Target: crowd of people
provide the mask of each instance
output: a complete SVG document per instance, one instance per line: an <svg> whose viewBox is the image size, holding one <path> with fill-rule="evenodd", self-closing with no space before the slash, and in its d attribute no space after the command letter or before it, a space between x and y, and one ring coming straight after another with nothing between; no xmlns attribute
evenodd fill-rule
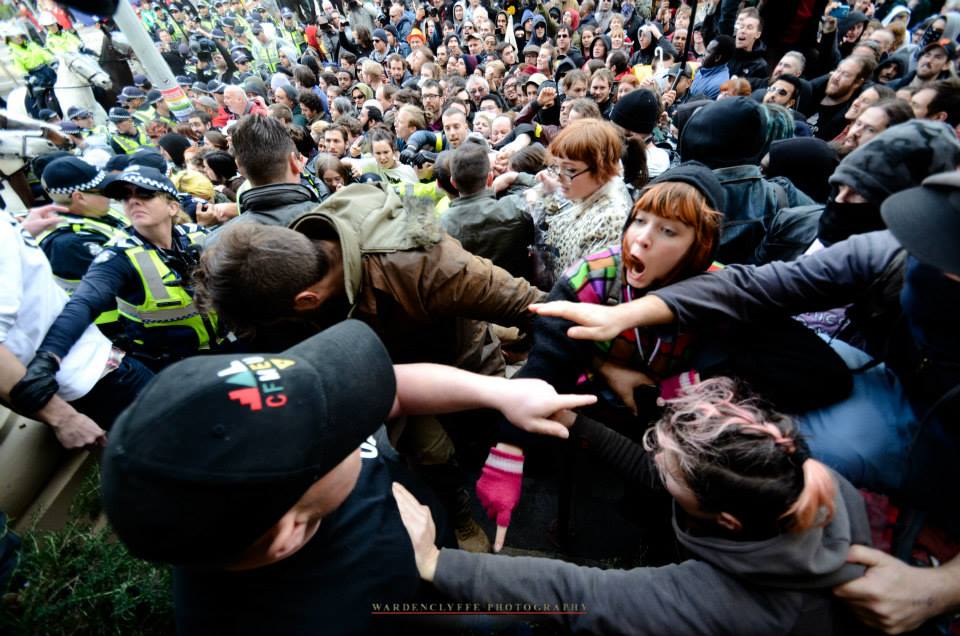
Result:
<svg viewBox="0 0 960 636"><path fill-rule="evenodd" d="M113 529L136 556L173 565L175 609L181 632L378 633L411 629L400 617L377 616L372 606L431 608L434 601L582 608L542 613L572 632L637 634L840 634L947 629L960 606L957 499L960 344L951 317L960 306L960 82L957 73L960 3L956 0L760 0L419 1L138 0L135 11L193 107L179 119L149 77L135 72L109 96L106 125L85 107L40 111L71 143L28 166L37 207L22 216L0 211L0 399L48 425L65 448L102 448L103 501ZM591 453L623 479L628 522L671 564L603 571L549 559L498 555L522 495L525 457L543 458L558 489L567 488L570 453ZM3 33L15 68L27 79L50 74L51 51L88 52L67 11L59 9L9 21ZM476 499L498 526L492 542L473 514ZM107 15L97 23L111 56L115 26ZM466 448L490 448L485 463Z"/></svg>

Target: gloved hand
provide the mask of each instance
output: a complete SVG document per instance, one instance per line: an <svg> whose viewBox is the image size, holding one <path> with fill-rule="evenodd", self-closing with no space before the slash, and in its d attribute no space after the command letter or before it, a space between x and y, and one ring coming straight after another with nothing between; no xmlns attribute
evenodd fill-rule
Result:
<svg viewBox="0 0 960 636"><path fill-rule="evenodd" d="M406 147L401 152L399 156L400 162L406 165L414 165L414 160L417 155L418 154L416 150L410 147Z"/></svg>
<svg viewBox="0 0 960 636"><path fill-rule="evenodd" d="M477 496L490 518L496 520L497 530L493 551L498 552L502 549L507 529L510 523L512 512L520 499L523 469L523 455L492 447L476 485Z"/></svg>
<svg viewBox="0 0 960 636"><path fill-rule="evenodd" d="M417 168L422 168L425 163L436 163L437 153L426 151L418 151L413 160L414 166Z"/></svg>
<svg viewBox="0 0 960 636"><path fill-rule="evenodd" d="M10 394L12 405L17 412L27 415L32 415L42 409L59 390L56 374L60 367L59 361L53 353L40 351L36 354L27 367L27 371L23 378L11 389Z"/></svg>

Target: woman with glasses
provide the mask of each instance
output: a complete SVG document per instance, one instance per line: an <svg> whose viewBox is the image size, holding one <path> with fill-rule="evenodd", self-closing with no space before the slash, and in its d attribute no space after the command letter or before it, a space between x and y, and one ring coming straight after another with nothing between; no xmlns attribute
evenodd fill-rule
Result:
<svg viewBox="0 0 960 636"><path fill-rule="evenodd" d="M540 184L529 191L527 198L538 232L536 251L538 287L549 289L565 268L583 256L616 241L630 209L631 199L620 174L620 159L622 152L622 143L611 123L599 120L579 120L571 123L555 137L549 145L550 167L539 175Z"/></svg>
<svg viewBox="0 0 960 636"><path fill-rule="evenodd" d="M62 359L87 327L102 313L117 310L122 333L114 344L155 372L178 360L214 348L217 342L216 316L198 311L193 302L192 272L198 261L198 244L206 230L194 224L177 224L184 217L178 202L178 192L171 182L155 168L131 166L122 172L108 176L100 186L101 192L110 198L122 201L125 214L132 225L130 238L112 242L95 258L76 291L51 327L38 350L51 352Z"/></svg>

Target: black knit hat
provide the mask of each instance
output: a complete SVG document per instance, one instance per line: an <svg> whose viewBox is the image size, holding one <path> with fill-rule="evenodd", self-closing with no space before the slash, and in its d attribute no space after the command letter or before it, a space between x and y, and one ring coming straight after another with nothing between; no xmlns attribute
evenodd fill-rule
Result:
<svg viewBox="0 0 960 636"><path fill-rule="evenodd" d="M637 89L618 100L612 111L611 120L615 123L630 131L640 134L651 134L660 114L660 105L655 95L647 89Z"/></svg>
<svg viewBox="0 0 960 636"><path fill-rule="evenodd" d="M765 144L766 132L766 116L761 105L750 97L733 97L710 103L696 111L689 119L682 131L678 148L682 160L700 161L713 169L741 165L758 164Z"/></svg>
<svg viewBox="0 0 960 636"><path fill-rule="evenodd" d="M706 199L712 209L720 212L724 212L726 200L725 190L718 178L708 166L696 161L689 161L667 170L651 181L649 185L665 182L683 182L696 188Z"/></svg>

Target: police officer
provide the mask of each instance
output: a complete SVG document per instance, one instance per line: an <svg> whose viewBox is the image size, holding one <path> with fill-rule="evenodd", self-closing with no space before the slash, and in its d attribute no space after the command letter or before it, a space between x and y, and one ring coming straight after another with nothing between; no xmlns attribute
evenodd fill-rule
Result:
<svg viewBox="0 0 960 636"><path fill-rule="evenodd" d="M52 86L56 79L56 73L48 66L57 59L49 52L31 40L27 38L26 33L21 26L15 24L5 26L4 37L8 47L15 70L22 76L37 77L36 84L42 86Z"/></svg>
<svg viewBox="0 0 960 636"><path fill-rule="evenodd" d="M53 161L44 168L40 182L53 202L68 207L67 212L61 214L63 221L39 234L36 239L49 261L57 284L69 295L75 291L94 258L100 254L108 242L129 237L129 222L121 211L112 209L110 200L98 191L107 174L77 157L64 157ZM112 324L115 328L118 313L113 309L99 316L95 322L110 336Z"/></svg>
<svg viewBox="0 0 960 636"><path fill-rule="evenodd" d="M210 32L214 28L215 24L213 17L210 13L209 7L206 3L201 1L198 6L199 17L198 22L199 24L205 31Z"/></svg>
<svg viewBox="0 0 960 636"><path fill-rule="evenodd" d="M143 90L136 86L126 86L122 90L118 98L123 107L128 110L137 121L138 125L143 126L154 118L154 110L146 102L146 94Z"/></svg>
<svg viewBox="0 0 960 636"><path fill-rule="evenodd" d="M123 201L124 213L133 225L128 236L111 241L94 260L68 303L50 328L38 349L62 357L89 324L103 312L116 306L121 335L116 342L122 349L155 371L175 361L213 348L216 344L216 317L198 311L193 302L191 274L198 261L197 244L206 230L194 224L177 225L174 220L181 212L175 187L159 170L132 164L122 172L106 176L100 184L101 191L108 197Z"/></svg>
<svg viewBox="0 0 960 636"><path fill-rule="evenodd" d="M239 49L233 56L233 61L237 68L237 72L234 78L241 83L250 77L254 77L255 75L251 68L250 62L250 58L246 53Z"/></svg>
<svg viewBox="0 0 960 636"><path fill-rule="evenodd" d="M70 106L67 111L66 115L66 119L74 123L79 127L81 135L84 139L88 139L92 137L102 137L105 144L109 133L106 127L97 125L94 119L93 113L88 109L78 106Z"/></svg>
<svg viewBox="0 0 960 636"><path fill-rule="evenodd" d="M116 128L116 132L110 135L109 144L116 154L130 154L139 148L154 145L143 130L137 126L130 112L123 108L115 107L110 109L108 117Z"/></svg>
<svg viewBox="0 0 960 636"><path fill-rule="evenodd" d="M52 13L45 11L40 13L38 22L47 30L45 45L46 50L55 55L61 55L67 53L88 52L83 43L77 35L69 31L63 30Z"/></svg>
<svg viewBox="0 0 960 636"><path fill-rule="evenodd" d="M279 51L275 41L270 40L263 27L258 24L252 27L252 31L254 38L252 43L254 59L259 71L265 69L271 74L275 73L279 62Z"/></svg>
<svg viewBox="0 0 960 636"><path fill-rule="evenodd" d="M281 11L282 21L279 30L282 37L293 45L297 49L298 54L303 52L306 43L303 26L297 23L295 14L288 8L284 7Z"/></svg>
<svg viewBox="0 0 960 636"><path fill-rule="evenodd" d="M147 104L154 110L154 120L159 120L168 124L172 130L176 127L177 121L159 90L153 89L147 92L146 100Z"/></svg>

